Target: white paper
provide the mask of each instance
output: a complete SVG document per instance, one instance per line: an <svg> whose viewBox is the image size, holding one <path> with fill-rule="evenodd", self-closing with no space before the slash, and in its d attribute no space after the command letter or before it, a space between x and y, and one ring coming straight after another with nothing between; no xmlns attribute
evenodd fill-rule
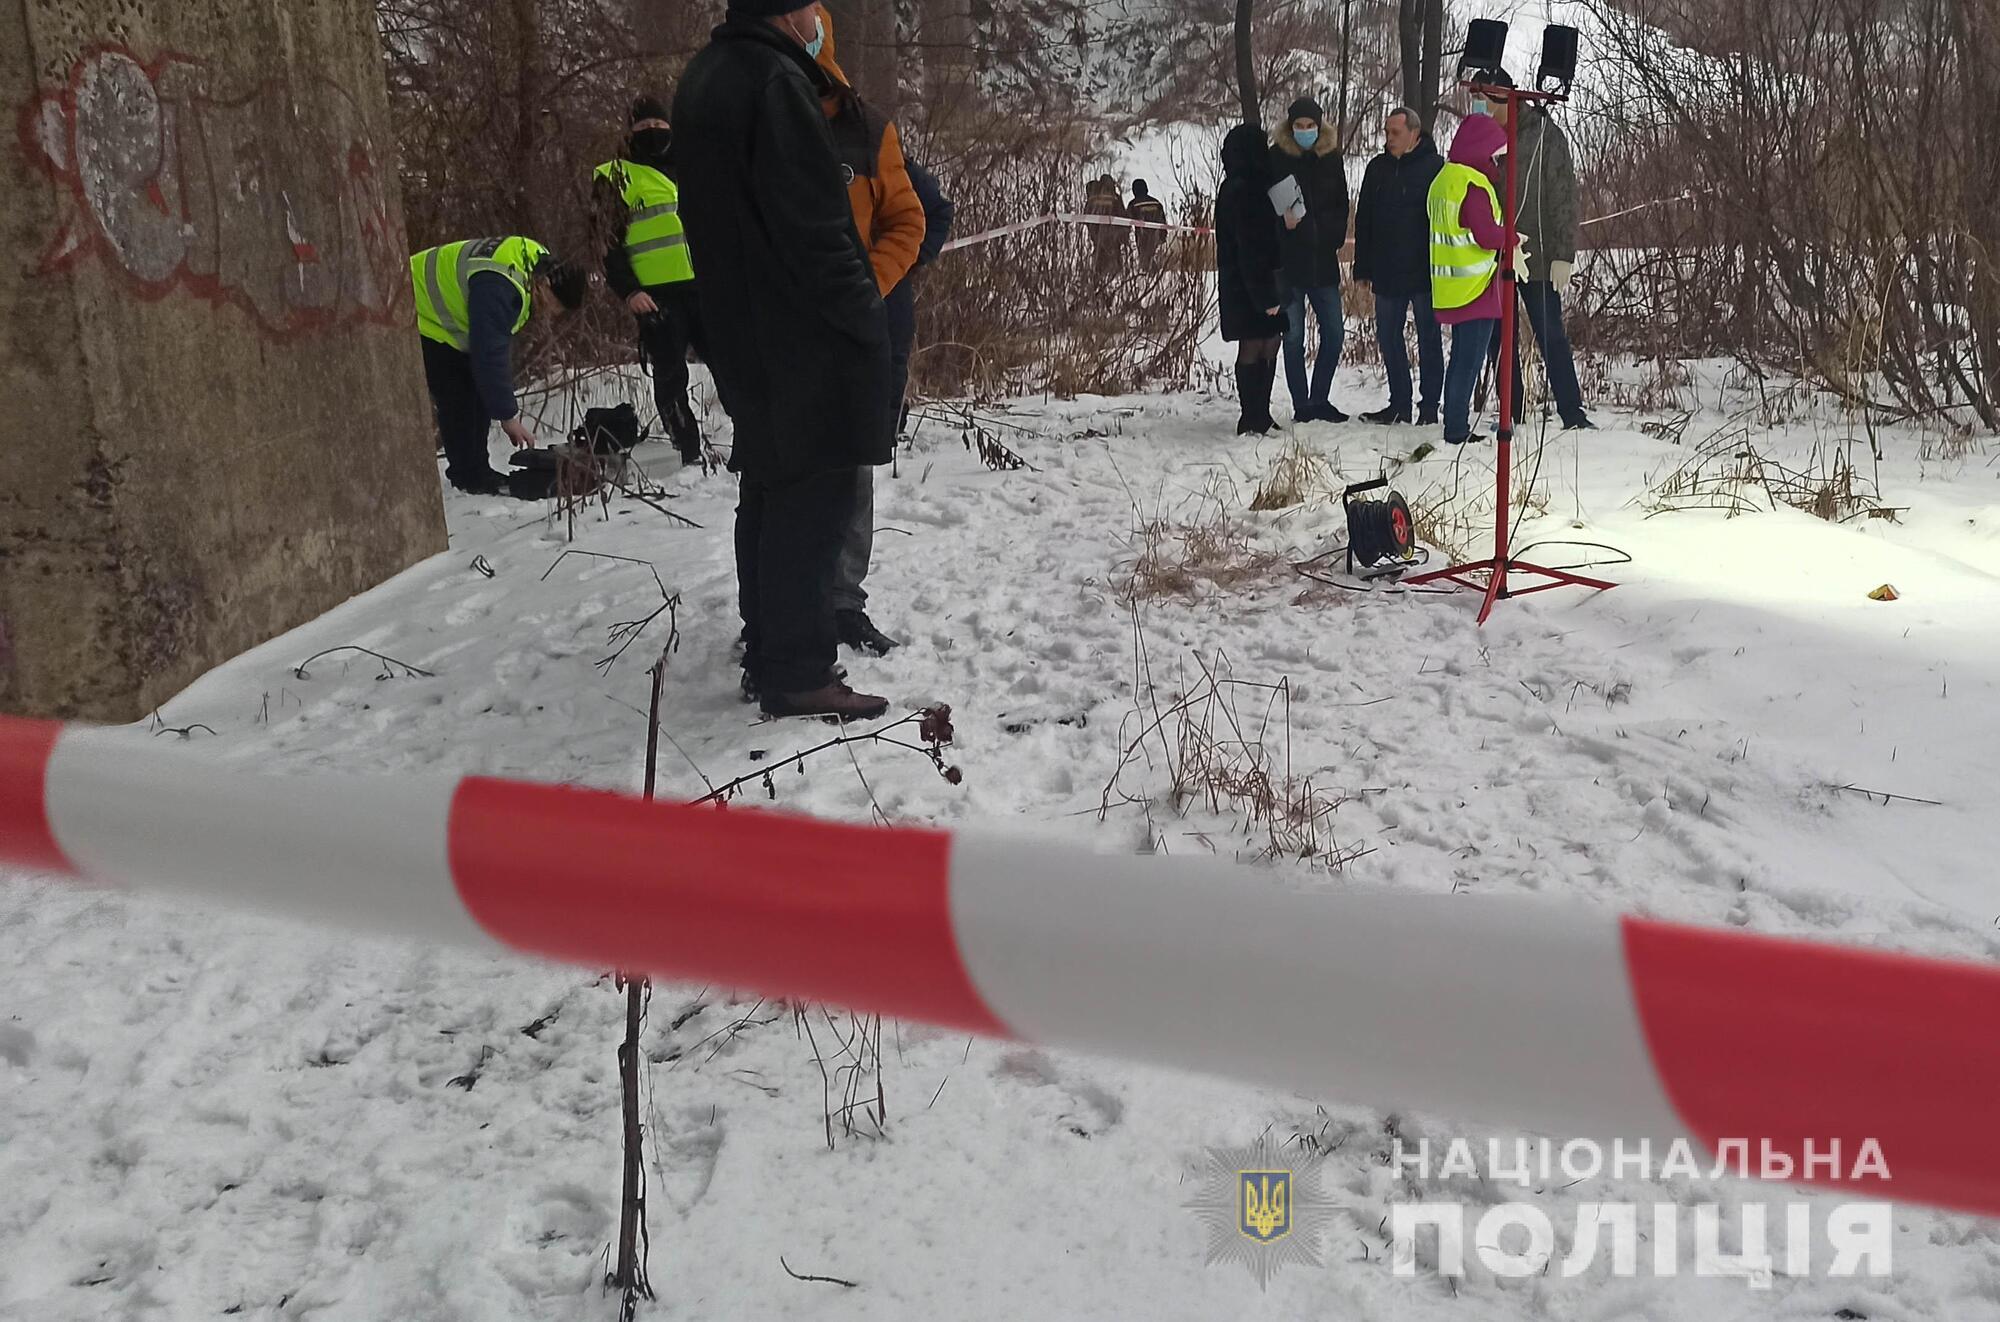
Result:
<svg viewBox="0 0 2000 1322"><path fill-rule="evenodd" d="M1268 190L1268 195L1277 213L1281 216L1294 211L1302 220L1307 213L1302 189L1296 177L1288 174Z"/></svg>

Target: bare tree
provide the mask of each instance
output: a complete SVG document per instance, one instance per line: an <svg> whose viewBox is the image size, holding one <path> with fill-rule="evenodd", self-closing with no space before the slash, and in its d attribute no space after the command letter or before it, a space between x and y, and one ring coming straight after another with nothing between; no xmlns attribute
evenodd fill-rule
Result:
<svg viewBox="0 0 2000 1322"><path fill-rule="evenodd" d="M1254 0L1237 0L1234 28L1234 43L1239 97L1244 123L1261 124L1261 103L1256 76L1253 21Z"/></svg>
<svg viewBox="0 0 2000 1322"><path fill-rule="evenodd" d="M2000 174L2000 121L1990 109L2000 89L2000 33L1987 0L1833 0L1812 4L1745 5L1708 0L1592 0L1609 53L1625 72L1620 93L1581 124L1592 209L1631 213L1592 233L1595 247L1624 256L1595 312L1607 329L1651 337L1680 358L1725 351L1758 369L1792 373L1827 388L1864 412L2000 423L2000 288L1991 257L2000 247L1992 184Z"/></svg>
<svg viewBox="0 0 2000 1322"><path fill-rule="evenodd" d="M1444 32L1444 0L1398 0L1398 25L1404 104L1417 111L1427 129L1433 127L1440 99Z"/></svg>

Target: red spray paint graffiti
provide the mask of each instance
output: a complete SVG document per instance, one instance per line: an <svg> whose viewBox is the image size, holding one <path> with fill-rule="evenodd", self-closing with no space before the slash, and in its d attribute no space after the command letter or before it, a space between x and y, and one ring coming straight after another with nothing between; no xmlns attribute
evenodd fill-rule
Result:
<svg viewBox="0 0 2000 1322"><path fill-rule="evenodd" d="M207 63L171 53L146 64L123 48L101 48L76 61L65 89L38 94L21 111L21 141L32 163L68 187L77 205L42 257L43 272L66 270L94 256L124 275L140 298L158 300L177 290L247 310L265 334L282 338L358 322L401 325L411 319L407 259L383 189L375 152L354 99L336 84L316 79L304 87L270 80L232 101L212 96Z"/></svg>

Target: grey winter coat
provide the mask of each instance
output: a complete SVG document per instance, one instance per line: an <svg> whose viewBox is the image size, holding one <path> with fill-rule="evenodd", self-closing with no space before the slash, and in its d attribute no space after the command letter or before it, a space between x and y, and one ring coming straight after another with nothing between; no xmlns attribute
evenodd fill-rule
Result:
<svg viewBox="0 0 2000 1322"><path fill-rule="evenodd" d="M1520 232L1528 237L1530 282L1550 281L1552 261L1575 262L1579 244L1578 188L1573 156L1565 133L1545 112L1524 107L1519 128L1516 202Z"/></svg>

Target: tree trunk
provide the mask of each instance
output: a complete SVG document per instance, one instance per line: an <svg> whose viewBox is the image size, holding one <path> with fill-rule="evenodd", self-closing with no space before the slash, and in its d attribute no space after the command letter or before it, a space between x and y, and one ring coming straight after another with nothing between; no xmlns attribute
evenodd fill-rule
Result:
<svg viewBox="0 0 2000 1322"><path fill-rule="evenodd" d="M1426 129L1431 125L1426 111L1427 99L1423 92L1424 16L1429 0L1399 0L1397 20L1403 104L1423 116Z"/></svg>
<svg viewBox="0 0 2000 1322"><path fill-rule="evenodd" d="M1340 14L1340 86L1338 96L1337 123L1337 139L1342 150L1347 150L1350 134L1350 127L1348 118L1350 78L1352 54L1352 0L1342 0Z"/></svg>
<svg viewBox="0 0 2000 1322"><path fill-rule="evenodd" d="M1421 80L1417 99L1411 103L1420 116L1427 129L1434 127L1440 103L1443 74L1444 0L1424 0Z"/></svg>
<svg viewBox="0 0 2000 1322"><path fill-rule="evenodd" d="M1244 123L1261 124L1261 102L1258 90L1253 49L1253 18L1254 0L1237 0L1234 35L1238 89Z"/></svg>
<svg viewBox="0 0 2000 1322"><path fill-rule="evenodd" d="M895 0L825 0L835 22L837 58L856 89L874 108L890 119L895 119L899 100L899 80Z"/></svg>
<svg viewBox="0 0 2000 1322"><path fill-rule="evenodd" d="M540 226L536 162L540 135L539 118L542 107L543 75L543 52L536 0L510 0L516 62L514 95L515 133L509 157L512 177L506 182L512 206L514 232L550 241Z"/></svg>

